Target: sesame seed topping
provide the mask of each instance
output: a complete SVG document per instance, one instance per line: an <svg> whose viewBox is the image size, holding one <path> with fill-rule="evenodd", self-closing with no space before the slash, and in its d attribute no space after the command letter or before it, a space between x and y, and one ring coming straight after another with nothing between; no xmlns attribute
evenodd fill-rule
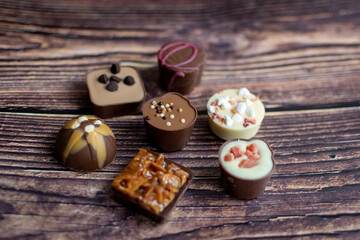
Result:
<svg viewBox="0 0 360 240"><path fill-rule="evenodd" d="M161 105L160 108L162 108L162 109L166 107L163 105Z"/></svg>
<svg viewBox="0 0 360 240"><path fill-rule="evenodd" d="M154 109L156 107L153 105L151 105L150 108Z"/></svg>
<svg viewBox="0 0 360 240"><path fill-rule="evenodd" d="M155 100L151 103L154 105L156 105L157 102Z"/></svg>
<svg viewBox="0 0 360 240"><path fill-rule="evenodd" d="M164 114L162 113L161 112L160 117L164 117Z"/></svg>
<svg viewBox="0 0 360 240"><path fill-rule="evenodd" d="M181 108L180 107L178 111L181 112L184 110Z"/></svg>
<svg viewBox="0 0 360 240"><path fill-rule="evenodd" d="M170 116L171 120L172 119L175 117L172 113Z"/></svg>
<svg viewBox="0 0 360 240"><path fill-rule="evenodd" d="M168 104L165 105L166 109L167 108L171 106Z"/></svg>
<svg viewBox="0 0 360 240"><path fill-rule="evenodd" d="M181 121L180 119L181 123L185 123L185 119L181 119Z"/></svg>
<svg viewBox="0 0 360 240"><path fill-rule="evenodd" d="M166 122L167 127L168 126L171 126L171 122Z"/></svg>

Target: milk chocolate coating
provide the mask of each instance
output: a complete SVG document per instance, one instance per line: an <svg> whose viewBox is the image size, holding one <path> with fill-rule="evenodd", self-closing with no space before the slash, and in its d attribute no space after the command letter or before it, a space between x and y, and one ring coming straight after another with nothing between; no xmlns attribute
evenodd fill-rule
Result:
<svg viewBox="0 0 360 240"><path fill-rule="evenodd" d="M102 120L95 117L87 116L79 116L79 118L72 119L62 127L57 136L55 146L55 154L58 161L66 167L72 170L86 172L91 172L105 167L111 163L114 159L116 154L116 148L115 137L110 129ZM88 119L81 122L79 122L80 117ZM101 122L101 124L97 123Z"/></svg>
<svg viewBox="0 0 360 240"><path fill-rule="evenodd" d="M87 74L87 85L89 92L90 99L93 105L94 114L102 118L109 118L117 116L129 115L139 113L141 110L142 105L146 97L146 92L140 75L135 68L122 66L119 73L115 74L111 73L110 67L105 69L100 69L92 71ZM128 76L132 77L134 80L134 84L130 85L125 84L123 80L118 83L118 89L115 91L110 91L106 89L107 85L97 80L103 73L110 79L112 75L122 79Z"/></svg>
<svg viewBox="0 0 360 240"><path fill-rule="evenodd" d="M247 140L245 139L238 139L242 141L251 141L255 139L261 140L266 143L271 152L271 159L273 163L273 166L270 172L264 176L264 177L252 180L240 178L231 174L222 166L220 157L223 147L230 142L239 140L237 139L230 140L224 143L221 147L218 154L219 156L219 161L221 173L221 177L224 188L226 189L228 193L239 199L247 200L256 198L263 193L275 167L274 153L270 146L264 139L258 138L252 138Z"/></svg>
<svg viewBox="0 0 360 240"><path fill-rule="evenodd" d="M115 200L124 205L139 213L144 215L153 220L159 222L164 222L176 206L177 203L185 192L189 186L191 182L194 177L194 173L190 169L183 166L165 157L164 160L167 165L173 164L177 166L189 174L189 176L183 186L179 190L172 201L168 204L162 212L156 213L148 209L134 199L114 189ZM151 153L156 157L160 154L147 150Z"/></svg>
<svg viewBox="0 0 360 240"><path fill-rule="evenodd" d="M164 45L159 51L158 56L158 60L160 75L160 81L164 89L168 91L173 91L178 92L182 94L187 94L191 92L194 88L200 84L201 79L206 59L206 55L204 51L200 49L198 49L193 45L189 43L183 42L172 42Z"/></svg>
<svg viewBox="0 0 360 240"><path fill-rule="evenodd" d="M163 151L168 152L177 151L181 149L187 144L190 137L197 118L197 110L191 105L190 101L180 94L173 92L164 95L164 97L154 98L145 103L142 110L143 114L146 132L149 139L154 146ZM161 116L156 117L156 109L150 107L155 100L157 106L160 101L165 105L173 102L173 110L164 113L165 121ZM167 122L171 122L171 126L166 125ZM181 122L181 118L185 120L185 123ZM170 118L173 113L174 118ZM182 111L180 112L180 107ZM147 118L148 115L150 119Z"/></svg>

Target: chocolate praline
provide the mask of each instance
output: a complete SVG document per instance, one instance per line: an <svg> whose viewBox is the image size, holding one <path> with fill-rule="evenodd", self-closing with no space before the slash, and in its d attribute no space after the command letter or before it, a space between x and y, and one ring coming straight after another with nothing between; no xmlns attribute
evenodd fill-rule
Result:
<svg viewBox="0 0 360 240"><path fill-rule="evenodd" d="M201 79L205 64L206 58L206 54L202 49L198 49L197 47L190 43L179 41L166 44L159 50L158 55L158 60L160 76L160 81L164 89L170 92L171 91L178 92L182 94L187 94L191 92L194 88L200 84Z"/></svg>
<svg viewBox="0 0 360 240"><path fill-rule="evenodd" d="M116 154L116 148L115 137L110 128L106 125L102 119L90 116L80 116L67 122L58 133L55 145L55 153L57 161L58 161L66 167L72 170L86 172L91 172L105 167L111 163L114 159Z"/></svg>
<svg viewBox="0 0 360 240"><path fill-rule="evenodd" d="M145 103L142 110L146 132L148 137L152 143L154 145L159 149L166 152L178 151L184 147L188 142L190 137L198 115L196 108L191 104L189 100L179 93L172 92L160 97L154 98ZM146 119L148 115L151 119ZM169 107L172 106L172 109Z"/></svg>
<svg viewBox="0 0 360 240"><path fill-rule="evenodd" d="M90 72L86 75L86 82L90 99L93 105L94 114L102 118L110 118L120 116L135 114L141 111L142 105L146 97L146 91L139 72L134 67L124 66L120 68L114 67L113 73L110 68L97 69ZM109 81L104 80L106 77ZM98 76L102 76L100 80ZM127 79L126 81L122 79Z"/></svg>
<svg viewBox="0 0 360 240"><path fill-rule="evenodd" d="M119 202L146 216L155 221L162 222L166 220L190 184L195 174L189 169L167 158L160 154L144 149L140 149L138 153L115 179L112 184L115 199Z"/></svg>
<svg viewBox="0 0 360 240"><path fill-rule="evenodd" d="M263 193L275 167L274 153L268 142L260 138L252 138L250 139L235 139L225 142L221 147L218 154L221 173L221 177L224 188L232 195L237 198L246 200L255 198ZM258 163L254 164L251 163L252 159L248 156L254 156L251 152L247 153L249 146L254 143L257 145L258 151ZM226 155L232 153L232 147L238 147L243 150L239 157L236 157L231 160L226 160ZM248 166L244 166L248 160Z"/></svg>

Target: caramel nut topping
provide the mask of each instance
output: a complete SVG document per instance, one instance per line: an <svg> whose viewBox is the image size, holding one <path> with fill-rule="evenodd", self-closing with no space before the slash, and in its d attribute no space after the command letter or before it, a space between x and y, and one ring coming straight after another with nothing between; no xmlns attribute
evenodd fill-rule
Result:
<svg viewBox="0 0 360 240"><path fill-rule="evenodd" d="M161 212L174 198L176 194L185 183L189 176L189 174L173 164L167 165L164 161L164 157L161 153L156 157L145 149L141 149L133 159L117 177L113 182L112 185L116 190L121 192L138 201L145 207L157 213Z"/></svg>

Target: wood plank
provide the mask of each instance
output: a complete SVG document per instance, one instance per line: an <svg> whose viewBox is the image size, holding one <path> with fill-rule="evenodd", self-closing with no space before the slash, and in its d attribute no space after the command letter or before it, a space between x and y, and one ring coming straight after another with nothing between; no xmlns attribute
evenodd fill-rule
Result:
<svg viewBox="0 0 360 240"><path fill-rule="evenodd" d="M145 239L207 239L211 238L232 239L322 239L327 238L360 239L360 160L360 30L360 5L352 0L330 1L254 0L246 1L186 0L179 2L144 0L140 1L86 0L80 2L65 0L28 0L22 1L0 0L0 239ZM93 114L84 79L87 71L121 60L123 64L139 67L148 92L148 98L165 94L159 87L156 54L161 45L170 41L183 39L196 44L207 52L208 60L201 84L188 97L200 113L189 143L182 151L165 154L170 158L194 170L196 177L165 224L157 224L115 202L110 183L141 147L157 151L147 141L141 114L105 120L116 135L118 152L115 162L101 171L85 174L67 170L54 159L53 152L56 133L66 121L79 114ZM207 123L206 102L214 92L227 88L239 88L244 86L261 96L268 112L257 136L266 138L275 151L277 167L264 193L256 199L248 201L237 200L226 193L221 185L217 156L218 149L223 142L212 134Z"/></svg>
<svg viewBox="0 0 360 240"><path fill-rule="evenodd" d="M287 170L287 174L291 174L292 164L299 164L303 166L295 171L312 172L312 168L319 162L324 162L323 171L330 166L326 165L333 161L345 161L350 169L355 160L353 156L359 153L357 148L359 144L360 113L359 108L346 108L342 109L316 110L286 112L272 112L267 114L257 136L266 138L276 150L277 160ZM54 160L52 155L56 134L65 122L75 116L73 115L17 114L4 114L0 114L0 160L3 167L17 169L24 169L30 164L35 169L50 170L54 169L58 170L62 168ZM208 127L207 116L200 114L189 143L182 151L168 154L169 158L179 161L199 171L197 175L206 176L213 175L207 168L217 167L217 164L209 159L216 159L218 149L223 141L213 135ZM118 150L117 161L103 171L116 172L129 161L131 157L135 155L139 148L143 147L155 150L147 141L142 118L139 116L117 117L106 121L113 130L116 137Z"/></svg>
<svg viewBox="0 0 360 240"><path fill-rule="evenodd" d="M152 149L147 142L140 115L117 118L106 121L116 134L118 146L118 154L115 162L102 171L86 174L67 171L52 158L52 150L56 132L71 115L27 114L0 114L0 206L2 223L0 228L6 233L5 237L37 237L46 236L52 238L66 237L91 238L102 235L132 238L157 238L162 237L178 239L191 238L207 238L220 232L223 238L278 237L333 237L340 233L344 233L350 238L356 236L360 229L359 214L359 191L360 181L358 156L360 155L359 146L360 113L359 107L351 108L268 113L258 135L268 140L276 153L277 168L263 195L252 201L239 201L226 194L220 182L217 158L217 151L222 142L209 131L205 115L199 117L189 144L183 151L167 154L168 157L193 169L196 174L194 181L167 222L161 225L157 225L115 202L113 196L110 183L142 146ZM302 223L301 231L297 226Z"/></svg>
<svg viewBox="0 0 360 240"><path fill-rule="evenodd" d="M187 2L174 6L166 2L151 3L152 8L148 9L149 3L103 4L90 1L80 5L76 3L68 2L60 4L56 1L17 2L11 1L1 1L0 18L1 39L0 44L2 51L0 58L0 111L18 112L69 113L92 113L91 106L84 80L86 72L95 68L108 66L112 62L123 60L132 65L143 67L142 74L150 98L166 93L159 89L156 62L156 53L162 44L171 40L173 35L178 39L186 39L205 49L208 54L208 62L201 85L190 94L189 98L200 111L204 111L206 101L219 87L224 88L246 86L262 97L268 111L355 106L360 105L360 80L360 31L354 31L360 15L360 6L352 1L335 1L331 7L326 0L313 3L286 1L279 2L267 1L259 7L257 2L235 3L223 3L213 2L209 8L208 0L197 3ZM17 13L23 16L27 21L14 17ZM100 16L104 21L97 21ZM95 3L97 11L93 11Z"/></svg>

